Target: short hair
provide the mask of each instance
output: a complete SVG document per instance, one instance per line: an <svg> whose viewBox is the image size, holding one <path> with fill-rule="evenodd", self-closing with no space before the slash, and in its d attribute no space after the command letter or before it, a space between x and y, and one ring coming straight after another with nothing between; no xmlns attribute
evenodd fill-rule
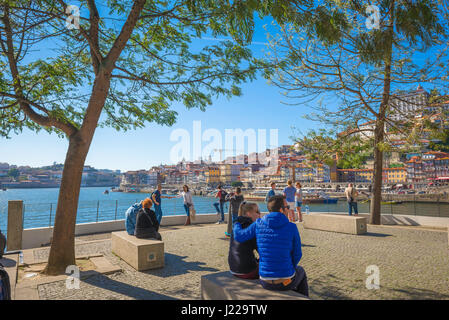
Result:
<svg viewBox="0 0 449 320"><path fill-rule="evenodd" d="M220 185L216 188L221 189L222 189L222 186Z"/></svg>
<svg viewBox="0 0 449 320"><path fill-rule="evenodd" d="M271 182L270 186L272 186L276 184L275 182Z"/></svg>
<svg viewBox="0 0 449 320"><path fill-rule="evenodd" d="M289 186L292 185L292 180L288 180L287 183Z"/></svg>
<svg viewBox="0 0 449 320"><path fill-rule="evenodd" d="M240 194L241 192L241 188L239 187L236 188L236 193Z"/></svg>
<svg viewBox="0 0 449 320"><path fill-rule="evenodd" d="M147 199L144 199L142 204L143 208L151 208L151 207L153 203L151 199L149 198L145 198Z"/></svg>
<svg viewBox="0 0 449 320"><path fill-rule="evenodd" d="M268 201L267 206L269 212L280 212L280 209L285 207L284 204L284 202L285 196L281 195L277 195L270 197Z"/></svg>

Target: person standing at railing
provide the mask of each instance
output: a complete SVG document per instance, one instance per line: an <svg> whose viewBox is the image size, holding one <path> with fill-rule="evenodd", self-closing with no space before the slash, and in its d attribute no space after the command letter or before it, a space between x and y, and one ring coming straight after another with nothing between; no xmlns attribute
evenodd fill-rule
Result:
<svg viewBox="0 0 449 320"><path fill-rule="evenodd" d="M293 183L292 180L288 180L287 182L287 186L288 187L284 188L283 193L286 199L287 203L289 207L289 211L288 218L290 222L294 222L295 220L294 210L295 208L295 201L296 189L297 188L293 187Z"/></svg>
<svg viewBox="0 0 449 320"><path fill-rule="evenodd" d="M162 198L166 198L170 199L174 197L167 196L163 196L161 193L162 187L160 183L159 185L158 183L157 188L151 195L152 200L154 204L155 212L158 223L160 224L163 215L161 207L161 200Z"/></svg>
<svg viewBox="0 0 449 320"><path fill-rule="evenodd" d="M245 201L240 187L237 187L234 193L232 193L228 194L226 198L230 203L229 202L228 221L228 225L227 230L224 234L228 237L230 237L232 233L232 227L238 216L239 212L240 204Z"/></svg>
<svg viewBox="0 0 449 320"><path fill-rule="evenodd" d="M183 198L185 213L186 211L187 218L185 223L184 226L189 225L191 224L190 215L190 211L193 207L193 200L191 192L189 191L189 187L186 185L183 186L183 191L177 196L175 197L179 198L181 197Z"/></svg>
<svg viewBox="0 0 449 320"><path fill-rule="evenodd" d="M348 205L348 213L351 217L352 213L352 209L354 209L354 215L358 215L357 199L358 193L356 189L354 188L352 183L349 183L347 188L345 190L345 195L347 199Z"/></svg>
<svg viewBox="0 0 449 320"><path fill-rule="evenodd" d="M296 209L298 214L298 218L299 222L302 222L302 216L301 209L303 201L303 196L302 187L300 183L301 182L296 182L296 188L295 199Z"/></svg>

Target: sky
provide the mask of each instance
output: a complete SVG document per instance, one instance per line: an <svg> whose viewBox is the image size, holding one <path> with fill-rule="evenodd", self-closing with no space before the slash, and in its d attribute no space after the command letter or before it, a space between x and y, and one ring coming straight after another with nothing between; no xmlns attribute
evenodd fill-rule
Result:
<svg viewBox="0 0 449 320"><path fill-rule="evenodd" d="M183 129L188 133L191 146L190 158L185 160L197 160L193 155L193 127L194 121L201 121L202 132L208 129L216 129L221 135L223 148L225 148L225 129L257 130L267 130L266 146L273 146L268 137L270 129L277 129L278 137L276 145L293 144L291 136L296 134L296 128L304 132L310 129L319 127L317 123L305 120L301 117L311 111L308 107L301 105L287 105L281 102L286 102L285 98L277 87L269 84L260 75L256 80L242 85L242 95L239 97L215 99L205 112L195 109L187 110L183 105L174 103L172 107L178 114L176 123L171 127L162 126L149 122L145 128L123 132L118 132L110 128L97 128L89 153L86 160L86 164L100 169L109 169L125 171L131 170L148 169L159 164L174 164L172 153L178 142L169 138L176 129ZM0 162L5 162L16 165L27 165L35 167L64 162L68 145L67 140L45 132L35 133L25 129L20 135L11 135L11 139L0 138ZM256 20L256 27L251 48L255 55L261 56L266 48L267 36L263 25L270 25L271 19ZM216 43L217 39L206 37L195 42L200 45L210 45ZM45 56L45 49L34 53L35 57ZM208 141L202 141L203 148L207 145ZM104 14L105 8L101 8L100 15ZM218 158L218 151L214 159Z"/></svg>
<svg viewBox="0 0 449 320"><path fill-rule="evenodd" d="M315 126L300 117L306 112L306 107L285 105L281 102L283 98L277 87L269 84L260 75L256 80L242 85L242 95L239 97L215 99L205 112L195 109L188 110L181 104L173 104L172 108L178 112L177 122L171 127L163 126L153 123L147 123L146 128L119 132L111 128L97 128L89 153L86 160L86 164L100 169L109 169L126 171L131 170L148 169L156 165L174 163L171 153L178 141L170 141L170 136L175 129L186 129L190 136L190 144L193 149L193 127L194 121L201 121L202 132L208 129L217 129L222 136L222 147L225 148L225 129L253 129L256 133L261 129L267 131L266 146L273 146L269 139L270 129L277 129L278 137L276 145L292 144L291 136L294 132L293 127L304 129ZM5 162L16 165L25 165L36 167L64 162L68 144L66 139L42 131L38 133L26 129L18 135L11 135L11 139L0 138L0 162ZM269 19L258 20L251 48L255 55L262 55L265 48L266 34L263 25L269 23ZM209 45L216 44L217 40L210 37L195 41L199 45ZM40 52L36 51L33 55L38 58L46 56L44 47ZM215 152L213 159L219 159L219 152ZM188 160L194 160L192 149ZM203 148L209 143L203 141ZM228 151L223 151L223 155L227 155Z"/></svg>

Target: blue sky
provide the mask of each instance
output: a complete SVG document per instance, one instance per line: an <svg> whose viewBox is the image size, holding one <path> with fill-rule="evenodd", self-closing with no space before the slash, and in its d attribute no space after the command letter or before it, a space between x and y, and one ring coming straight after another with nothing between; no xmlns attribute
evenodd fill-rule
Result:
<svg viewBox="0 0 449 320"><path fill-rule="evenodd" d="M170 141L170 135L174 129L185 129L192 135L193 121L201 121L203 131L212 128L219 130L224 138L225 129L264 129L268 131L277 128L279 137L278 145L293 143L290 137L294 133L293 126L304 132L311 128L316 128L317 124L303 119L302 115L310 111L307 107L286 105L282 103L285 99L280 93L278 88L269 84L260 75L257 80L242 85L242 96L230 99L222 98L214 100L212 105L205 112L195 109L188 110L180 104L174 104L172 108L178 112L177 122L171 127L161 126L150 122L144 129L133 130L126 132L118 132L109 128L98 128L96 132L85 164L100 168L127 170L147 169L155 165L170 163L170 152L177 142ZM41 166L50 164L54 162L63 163L68 145L66 140L43 132L37 134L26 129L22 134L15 136L9 139L0 138L0 161L18 165ZM256 28L251 48L256 56L262 55L265 48L266 32L262 25L270 24L271 19L267 18L263 20L256 20ZM195 40L195 45L211 45L217 41L207 37L206 39ZM35 52L35 57L45 56L45 49L40 52ZM100 16L108 14L100 9Z"/></svg>
<svg viewBox="0 0 449 320"><path fill-rule="evenodd" d="M260 75L257 80L242 85L242 96L230 99L224 98L216 99L210 107L204 112L197 109L188 110L181 104L174 104L172 108L178 112L177 122L171 127L161 126L151 122L143 129L133 130L126 132L118 132L110 128L98 128L95 135L85 164L100 168L127 170L147 169L154 165L170 163L170 150L177 143L170 140L170 135L173 130L181 128L187 130L192 134L193 121L201 121L203 131L212 128L219 130L224 138L226 129L260 129L266 129L267 133L272 129L278 129L278 145L293 143L289 137L293 134L292 127L298 127L305 130L314 125L300 117L307 110L300 106L290 106L281 103L282 98L278 88L268 84ZM25 129L22 134L12 135L10 139L0 138L0 162L6 162L17 165L41 166L51 164L55 161L63 164L68 144L67 141L45 132L35 133ZM269 23L270 19L258 20L251 48L255 55L261 56L265 48L266 34L263 25ZM201 45L208 45L215 44L217 40L208 38L194 41ZM45 56L45 51L35 52L35 58Z"/></svg>

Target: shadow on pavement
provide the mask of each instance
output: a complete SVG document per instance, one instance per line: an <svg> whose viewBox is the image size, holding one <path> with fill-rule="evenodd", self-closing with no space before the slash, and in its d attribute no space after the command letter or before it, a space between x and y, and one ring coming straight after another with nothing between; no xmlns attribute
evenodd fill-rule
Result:
<svg viewBox="0 0 449 320"><path fill-rule="evenodd" d="M441 293L426 289L409 287L406 287L402 289L398 289L390 288L389 290L396 293L400 293L402 295L397 299L404 299L427 300L436 300L449 299L449 295L447 294Z"/></svg>
<svg viewBox="0 0 449 320"><path fill-rule="evenodd" d="M379 237L389 237L393 236L391 234L375 233L371 232L367 232L367 233L359 235L357 236L362 236Z"/></svg>
<svg viewBox="0 0 449 320"><path fill-rule="evenodd" d="M177 300L175 298L144 289L121 282L112 279L100 273L96 274L86 279L82 279L81 281L96 287L100 288L120 294L139 300Z"/></svg>
<svg viewBox="0 0 449 320"><path fill-rule="evenodd" d="M16 261L12 259L7 258L5 255L4 255L2 259L0 259L0 262L5 268L14 267L16 266Z"/></svg>
<svg viewBox="0 0 449 320"><path fill-rule="evenodd" d="M198 261L184 261L189 256L181 256L169 253L165 253L165 265L163 268L145 271L141 272L148 274L161 277L168 277L185 274L189 273L189 271L201 271L216 272L221 270L215 268L207 267L206 263Z"/></svg>

